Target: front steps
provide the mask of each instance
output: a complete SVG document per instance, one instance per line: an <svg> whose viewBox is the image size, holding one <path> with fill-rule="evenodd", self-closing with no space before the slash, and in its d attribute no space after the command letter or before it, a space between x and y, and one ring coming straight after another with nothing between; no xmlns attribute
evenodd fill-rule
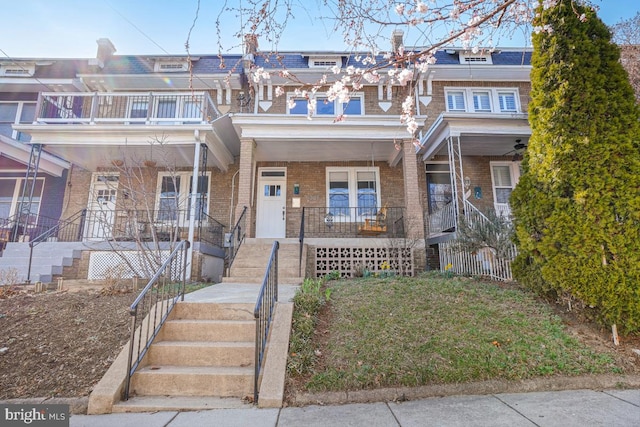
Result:
<svg viewBox="0 0 640 427"><path fill-rule="evenodd" d="M185 302L178 302L155 342L151 346L142 367L132 376L129 401L114 404L112 412L130 412L160 410L180 405L183 409L208 409L224 407L238 407L244 398L253 395L254 377L255 321L253 317L254 303Z"/></svg>
<svg viewBox="0 0 640 427"><path fill-rule="evenodd" d="M299 285L304 279L305 268L304 263L305 258L303 255L303 264L301 269L299 262L299 255L300 247L297 239L266 239L246 238L242 244L233 262L229 276L223 278L223 282L228 283L253 283L260 284L262 283L273 244L274 240L279 240L280 244L278 252L278 283Z"/></svg>
<svg viewBox="0 0 640 427"><path fill-rule="evenodd" d="M31 264L30 281L32 283L39 281L45 283L51 283L55 275L60 275L63 271L63 267L73 265L73 259L79 259L84 248L82 243L76 242L43 242L36 245L33 249L33 255ZM30 247L28 242L8 242L0 258L0 270L7 272L11 270L15 272L18 283L26 282L28 271Z"/></svg>

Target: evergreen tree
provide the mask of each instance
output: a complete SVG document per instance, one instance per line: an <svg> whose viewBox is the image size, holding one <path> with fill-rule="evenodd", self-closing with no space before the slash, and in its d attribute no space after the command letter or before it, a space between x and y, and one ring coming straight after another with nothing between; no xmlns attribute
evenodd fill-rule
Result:
<svg viewBox="0 0 640 427"><path fill-rule="evenodd" d="M611 33L592 9L574 0L559 0L555 6L544 8L539 6L535 26L544 30L533 35L532 84L529 118L532 134L523 163L524 173L510 200L516 220L516 238L520 254L514 263L514 274L520 282L542 292L569 293L588 305L596 307L604 324L617 324L625 333L640 329L640 112L626 73L619 61L619 49L611 40Z"/></svg>

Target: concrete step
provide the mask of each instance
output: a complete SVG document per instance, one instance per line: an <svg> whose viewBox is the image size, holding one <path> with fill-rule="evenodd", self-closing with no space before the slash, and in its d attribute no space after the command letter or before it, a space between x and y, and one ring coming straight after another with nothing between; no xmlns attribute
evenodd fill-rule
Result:
<svg viewBox="0 0 640 427"><path fill-rule="evenodd" d="M231 276L241 276L260 277L264 277L266 270L262 267L251 267L235 268L235 265L231 270ZM278 269L278 277L289 277L298 276L299 270L298 266L292 267L285 267L279 264Z"/></svg>
<svg viewBox="0 0 640 427"><path fill-rule="evenodd" d="M253 393L254 367L229 367L175 366L162 365L164 366L147 366L136 372L132 378L132 394L139 396L154 396L161 395L184 396L207 396L230 397L243 397Z"/></svg>
<svg viewBox="0 0 640 427"><path fill-rule="evenodd" d="M257 285L261 285L263 280L263 276L251 276L239 275L237 276L223 277L222 282L225 283L252 283ZM304 277L297 276L290 275L292 276L278 276L278 284L297 285L302 284Z"/></svg>
<svg viewBox="0 0 640 427"><path fill-rule="evenodd" d="M255 355L255 342L250 341L244 342L233 341L217 342L189 341L161 341L152 345L148 354L148 365L155 365L209 366L225 366L229 367L234 366L245 367L254 365Z"/></svg>
<svg viewBox="0 0 640 427"><path fill-rule="evenodd" d="M255 341L255 320L225 320L180 319L176 320L168 320L163 327L157 342L166 341L183 341L187 342L198 341L231 342L244 341ZM252 318L253 316L253 306L252 308Z"/></svg>
<svg viewBox="0 0 640 427"><path fill-rule="evenodd" d="M196 302L180 301L174 308L171 314L171 320L184 320L188 319L193 320L254 320L253 316L255 301L251 303L216 303Z"/></svg>
<svg viewBox="0 0 640 427"><path fill-rule="evenodd" d="M114 404L112 409L114 413L156 412L163 411L194 411L218 409L249 409L254 410L255 408L252 404L246 403L236 397L227 398L208 396L135 396L126 401L122 401Z"/></svg>

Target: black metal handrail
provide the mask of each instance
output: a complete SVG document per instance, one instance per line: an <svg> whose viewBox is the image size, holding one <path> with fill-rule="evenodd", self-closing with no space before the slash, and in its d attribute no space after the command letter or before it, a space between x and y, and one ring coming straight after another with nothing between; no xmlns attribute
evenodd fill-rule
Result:
<svg viewBox="0 0 640 427"><path fill-rule="evenodd" d="M273 311L278 298L278 254L279 244L276 240L273 244L270 257L267 265L265 274L255 307L254 314L256 321L255 363L254 368L254 403L258 404L259 384L259 378L266 349L267 341L273 315Z"/></svg>
<svg viewBox="0 0 640 427"><path fill-rule="evenodd" d="M30 275L31 271L34 247L43 242L52 238L54 238L58 241L72 241L81 239L87 209L82 209L68 218L58 220L56 224L46 230L29 241L29 245L30 249L26 282L28 285L30 282Z"/></svg>
<svg viewBox="0 0 640 427"><path fill-rule="evenodd" d="M302 222L304 228L301 232L305 237L326 238L351 238L372 237L401 238L405 237L404 222L404 207L390 207L386 206L365 208L359 207L341 207L337 208L319 207L304 207Z"/></svg>
<svg viewBox="0 0 640 427"><path fill-rule="evenodd" d="M29 242L34 240L45 233L50 232L47 238L55 238L59 241L77 241L79 237L77 230L81 230L83 225L81 221L76 224L77 228L69 227L65 227L63 232L51 232L52 229L57 229L61 222L70 222L69 218L62 220L61 219L33 213L24 213L20 214L16 214L8 218L3 219L0 223L0 230L8 242ZM72 217L76 218L77 212Z"/></svg>
<svg viewBox="0 0 640 427"><path fill-rule="evenodd" d="M200 242L206 243L217 247L222 248L224 243L224 232L225 226L206 213L202 212L202 220L198 222L198 238Z"/></svg>
<svg viewBox="0 0 640 427"><path fill-rule="evenodd" d="M299 269L298 276L302 278L302 266L303 250L305 234L304 232L305 228L305 207L302 208L302 213L300 229L299 234Z"/></svg>
<svg viewBox="0 0 640 427"><path fill-rule="evenodd" d="M226 238L225 246L227 246L227 252L225 258L226 269L228 274L237 253L244 239L246 233L246 229L245 225L246 221L246 214L247 208L245 205L238 220L229 234Z"/></svg>
<svg viewBox="0 0 640 427"><path fill-rule="evenodd" d="M187 254L190 243L186 241L180 241L176 247L140 293L129 309L131 317L131 333L129 349L127 374L124 393L125 401L129 398L131 378L139 366L155 338L177 302L184 299L187 265Z"/></svg>

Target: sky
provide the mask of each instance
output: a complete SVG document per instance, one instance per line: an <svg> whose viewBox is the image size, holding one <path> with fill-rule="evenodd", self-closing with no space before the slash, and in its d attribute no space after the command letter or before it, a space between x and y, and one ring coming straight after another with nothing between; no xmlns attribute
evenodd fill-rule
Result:
<svg viewBox="0 0 640 427"><path fill-rule="evenodd" d="M23 58L94 58L97 48L96 39L109 38L117 49L117 54L126 55L181 54L186 52L185 44L189 30L193 23L198 4L198 0L0 0L0 7L3 17L0 27L0 57ZM296 18L288 24L278 47L279 51L312 50L338 51L347 49L340 34L333 31L330 23L313 17L323 15L316 0L296 0L293 12ZM190 38L190 54L214 54L218 52L218 38L214 25L224 0L201 0L198 18ZM600 9L599 16L608 26L632 17L640 11L640 0L592 0ZM232 36L239 29L240 17L226 15L222 39L225 53L241 53L240 41ZM521 36L509 40L501 39L497 46L504 47L510 46L521 47L531 44L527 38ZM273 48L260 40L260 49L266 50ZM226 0L229 3L236 3L242 0Z"/></svg>

